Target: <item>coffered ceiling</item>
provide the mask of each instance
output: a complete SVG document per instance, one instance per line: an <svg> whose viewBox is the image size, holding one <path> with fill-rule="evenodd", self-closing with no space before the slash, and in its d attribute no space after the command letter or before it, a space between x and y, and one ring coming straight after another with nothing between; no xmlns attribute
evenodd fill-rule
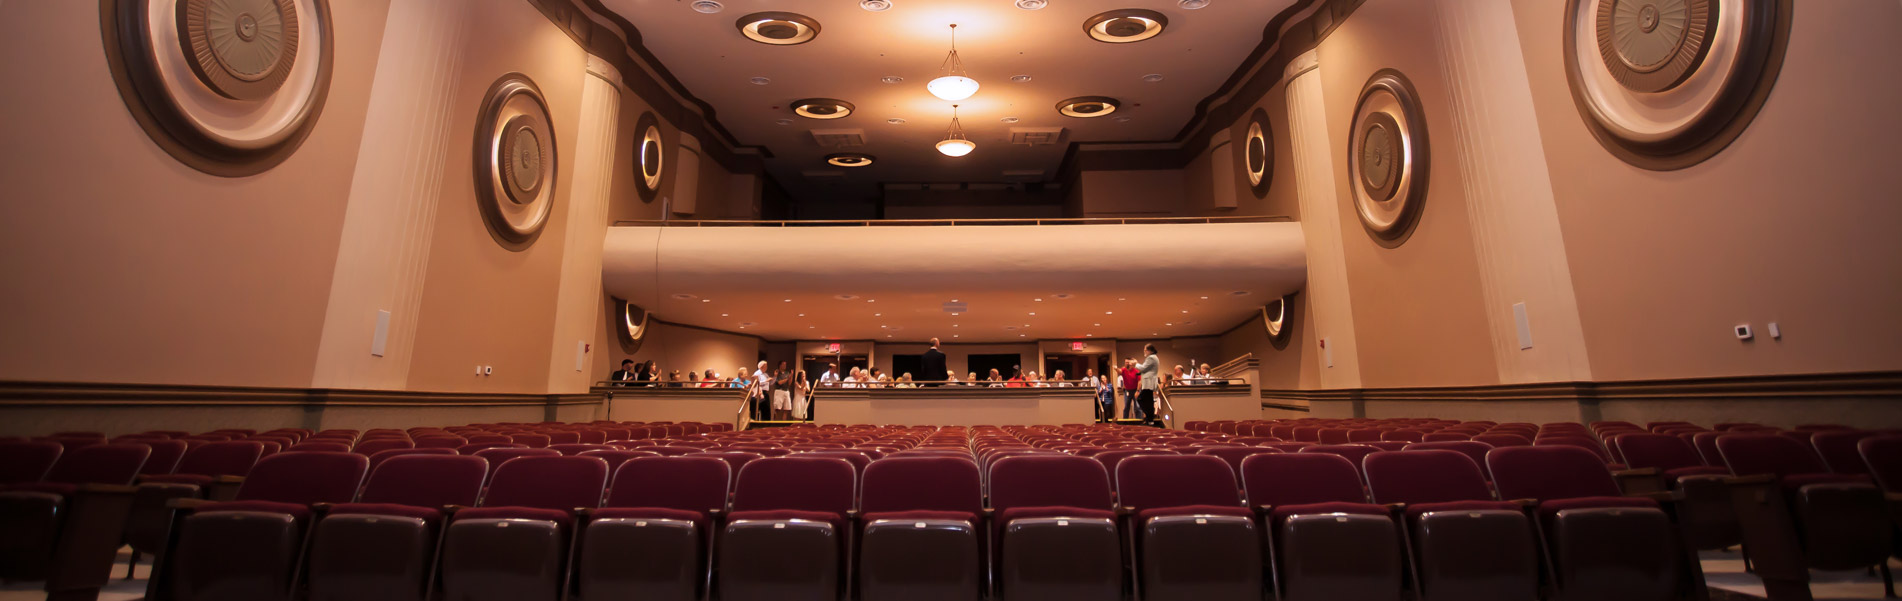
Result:
<svg viewBox="0 0 1902 601"><path fill-rule="evenodd" d="M746 145L766 146L773 155L766 168L798 198L875 195L879 183L1053 181L1071 142L1172 141L1194 117L1198 103L1218 90L1263 41L1265 28L1276 15L1294 8L1297 0L1212 0L1192 11L1171 0L1049 0L1041 10L1020 9L1015 0L891 0L888 10L868 12L857 0L721 0L719 13L699 13L691 0L598 0L637 28L640 42L695 97L712 106L717 121ZM970 75L983 86L973 97L959 102L963 128L978 149L966 157L950 158L935 151L952 118L952 103L930 95L925 84L940 74L956 23L958 51ZM1168 24L1160 35L1135 43L1104 43L1087 36L1083 24L1093 15L1119 9L1148 9L1165 15ZM735 23L745 15L768 11L794 12L818 21L820 32L811 42L787 46L766 45L743 37ZM813 97L841 99L856 105L856 112L841 119L815 120L794 115L791 101ZM1059 115L1058 101L1081 96L1108 96L1123 103L1113 115L1093 119ZM1012 128L1064 128L1056 143L1034 146L1010 144ZM830 149L816 141L813 130L859 130L863 146ZM873 166L852 168L827 165L823 157L835 152L861 152L877 157Z"/></svg>

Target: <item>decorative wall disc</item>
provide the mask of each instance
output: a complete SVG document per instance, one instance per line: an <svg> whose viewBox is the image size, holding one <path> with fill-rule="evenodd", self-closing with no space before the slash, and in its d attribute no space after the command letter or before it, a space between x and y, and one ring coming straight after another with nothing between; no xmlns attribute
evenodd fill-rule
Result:
<svg viewBox="0 0 1902 601"><path fill-rule="evenodd" d="M158 145L183 163L210 174L233 177L260 173L287 159L309 133L325 103L332 64L332 32L327 0L101 0L101 28L109 64L128 109Z"/></svg>
<svg viewBox="0 0 1902 601"><path fill-rule="evenodd" d="M614 305L613 328L617 340L625 353L632 354L639 350L648 331L651 314L639 307L617 298Z"/></svg>
<svg viewBox="0 0 1902 601"><path fill-rule="evenodd" d="M1626 161L1645 169L1666 170L1688 167L1717 154L1745 128L1761 106L1779 72L1789 33L1792 0L1568 0L1564 41L1568 79L1581 114L1601 144Z"/></svg>
<svg viewBox="0 0 1902 601"><path fill-rule="evenodd" d="M501 77L487 92L477 123L475 150L475 173L478 205L491 232L503 246L516 250L525 249L538 236L552 212L557 164L553 127L546 103L535 84L524 75L512 73Z"/></svg>
<svg viewBox="0 0 1902 601"><path fill-rule="evenodd" d="M641 196L644 201L651 201L659 191L663 175L665 148L662 133L658 125L657 117L652 113L645 113L639 119L635 130L639 136L635 142L636 169L640 177L637 179Z"/></svg>
<svg viewBox="0 0 1902 601"><path fill-rule="evenodd" d="M1286 296L1275 300L1261 309L1265 327L1268 335L1272 339L1278 339L1288 332L1288 316L1287 312L1288 302Z"/></svg>
<svg viewBox="0 0 1902 601"><path fill-rule="evenodd" d="M1244 144L1242 149L1245 171L1254 193L1258 197L1264 197L1269 188L1272 180L1274 154L1268 118L1266 110L1256 109L1251 117Z"/></svg>
<svg viewBox="0 0 1902 601"><path fill-rule="evenodd" d="M1426 126L1417 93L1407 79L1397 71L1389 69L1378 72L1363 88L1356 111L1349 146L1350 181L1358 214L1364 227L1377 242L1390 247L1403 243L1417 224L1425 200L1429 167Z"/></svg>

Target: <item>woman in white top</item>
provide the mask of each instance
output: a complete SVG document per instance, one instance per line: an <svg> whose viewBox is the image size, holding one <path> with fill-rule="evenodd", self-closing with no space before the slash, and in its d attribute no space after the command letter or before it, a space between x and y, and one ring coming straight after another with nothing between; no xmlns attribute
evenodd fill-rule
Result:
<svg viewBox="0 0 1902 601"><path fill-rule="evenodd" d="M1074 385L1066 381L1066 376L1065 372L1061 370L1058 370L1053 373L1051 380L1056 382L1056 387L1071 387Z"/></svg>
<svg viewBox="0 0 1902 601"><path fill-rule="evenodd" d="M954 372L947 371L945 386L959 386L960 382L956 377Z"/></svg>
<svg viewBox="0 0 1902 601"><path fill-rule="evenodd" d="M792 395L792 403L793 409L792 420L811 421L809 400L811 389L811 385L804 370L796 371Z"/></svg>

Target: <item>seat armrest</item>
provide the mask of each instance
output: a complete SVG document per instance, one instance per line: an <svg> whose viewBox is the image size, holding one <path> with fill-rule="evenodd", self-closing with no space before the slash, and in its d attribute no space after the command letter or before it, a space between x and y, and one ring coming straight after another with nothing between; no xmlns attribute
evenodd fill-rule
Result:
<svg viewBox="0 0 1902 601"><path fill-rule="evenodd" d="M1740 486L1774 484L1777 480L1776 476L1772 474L1759 474L1755 475L1731 477L1726 479L1725 484L1733 486Z"/></svg>
<svg viewBox="0 0 1902 601"><path fill-rule="evenodd" d="M1632 477L1650 477L1659 475L1661 472L1656 468L1635 468L1615 471L1611 473L1615 478Z"/></svg>
<svg viewBox="0 0 1902 601"><path fill-rule="evenodd" d="M1653 500L1663 504L1682 502L1685 497L1683 492L1675 490L1673 491L1663 491L1625 495L1625 496L1635 498L1644 498Z"/></svg>
<svg viewBox="0 0 1902 601"><path fill-rule="evenodd" d="M995 518L995 510L991 508L983 508L979 510L979 516L985 520L991 520Z"/></svg>
<svg viewBox="0 0 1902 601"><path fill-rule="evenodd" d="M454 515L460 511L468 507L457 505L446 505L440 508L446 519L447 518L453 518Z"/></svg>
<svg viewBox="0 0 1902 601"><path fill-rule="evenodd" d="M1516 504L1523 508L1527 509L1536 508L1540 503L1538 499L1523 498L1519 499L1513 499L1506 501L1508 502Z"/></svg>

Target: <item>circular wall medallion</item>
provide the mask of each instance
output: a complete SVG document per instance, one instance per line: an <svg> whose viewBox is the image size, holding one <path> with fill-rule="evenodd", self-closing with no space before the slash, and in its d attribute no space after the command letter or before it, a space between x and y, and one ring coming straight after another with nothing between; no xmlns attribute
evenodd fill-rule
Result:
<svg viewBox="0 0 1902 601"><path fill-rule="evenodd" d="M477 124L475 151L475 173L478 205L490 231L500 243L513 250L521 250L532 244L548 220L554 203L554 181L557 165L553 127L546 103L536 85L523 74L512 73L501 77L487 92Z"/></svg>
<svg viewBox="0 0 1902 601"><path fill-rule="evenodd" d="M624 351L630 354L638 351L644 341L652 315L649 312L624 300L615 299L615 314L611 316L617 322L613 328L616 338Z"/></svg>
<svg viewBox="0 0 1902 601"><path fill-rule="evenodd" d="M1359 100L1349 143L1350 180L1357 212L1364 227L1375 240L1389 247L1403 243L1417 224L1424 204L1429 166L1426 128L1417 93L1407 79L1397 71L1387 69L1376 73L1364 87Z"/></svg>
<svg viewBox="0 0 1902 601"><path fill-rule="evenodd" d="M1083 28L1088 36L1095 40L1110 43L1131 43L1146 40L1161 34L1168 24L1167 17L1156 11L1144 9L1123 9L1100 13L1089 18L1083 23Z"/></svg>
<svg viewBox="0 0 1902 601"><path fill-rule="evenodd" d="M798 116L819 120L830 120L843 118L853 113L855 109L854 105L846 101L826 98L799 99L792 103L793 110Z"/></svg>
<svg viewBox="0 0 1902 601"><path fill-rule="evenodd" d="M1250 186L1257 197L1264 197L1271 184L1273 168L1273 144L1269 133L1271 129L1266 110L1256 109L1251 117L1242 149L1244 166Z"/></svg>
<svg viewBox="0 0 1902 601"><path fill-rule="evenodd" d="M821 29L818 21L803 15L785 12L760 12L744 16L736 21L736 26L743 36L754 41L771 45L794 45L806 43L816 38Z"/></svg>
<svg viewBox="0 0 1902 601"><path fill-rule="evenodd" d="M1568 79L1577 105L1591 132L1609 151L1635 166L1655 170L1681 169L1714 156L1739 135L1763 104L1779 72L1789 33L1792 0L1568 0L1564 36Z"/></svg>
<svg viewBox="0 0 1902 601"><path fill-rule="evenodd" d="M1267 334L1270 339L1282 339L1288 333L1288 297L1281 297L1266 305L1261 310L1263 319Z"/></svg>
<svg viewBox="0 0 1902 601"><path fill-rule="evenodd" d="M1100 96L1086 96L1067 99L1057 103L1056 107L1060 114L1071 117L1082 118L1095 118L1109 115L1117 111L1120 107L1120 101L1113 98Z"/></svg>
<svg viewBox="0 0 1902 601"><path fill-rule="evenodd" d="M644 201L652 201L659 190L664 172L665 144L656 114L650 112L642 115L637 123L635 131L639 133L639 138L635 142L636 169L640 177L637 179L640 195Z"/></svg>
<svg viewBox="0 0 1902 601"><path fill-rule="evenodd" d="M866 167L872 165L876 160L874 156L864 153L851 152L831 154L825 157L826 162L831 165L851 168Z"/></svg>
<svg viewBox="0 0 1902 601"><path fill-rule="evenodd" d="M110 69L128 110L159 146L185 164L213 175L236 177L258 174L286 160L308 135L325 103L332 65L332 27L326 0L100 0L101 30Z"/></svg>

